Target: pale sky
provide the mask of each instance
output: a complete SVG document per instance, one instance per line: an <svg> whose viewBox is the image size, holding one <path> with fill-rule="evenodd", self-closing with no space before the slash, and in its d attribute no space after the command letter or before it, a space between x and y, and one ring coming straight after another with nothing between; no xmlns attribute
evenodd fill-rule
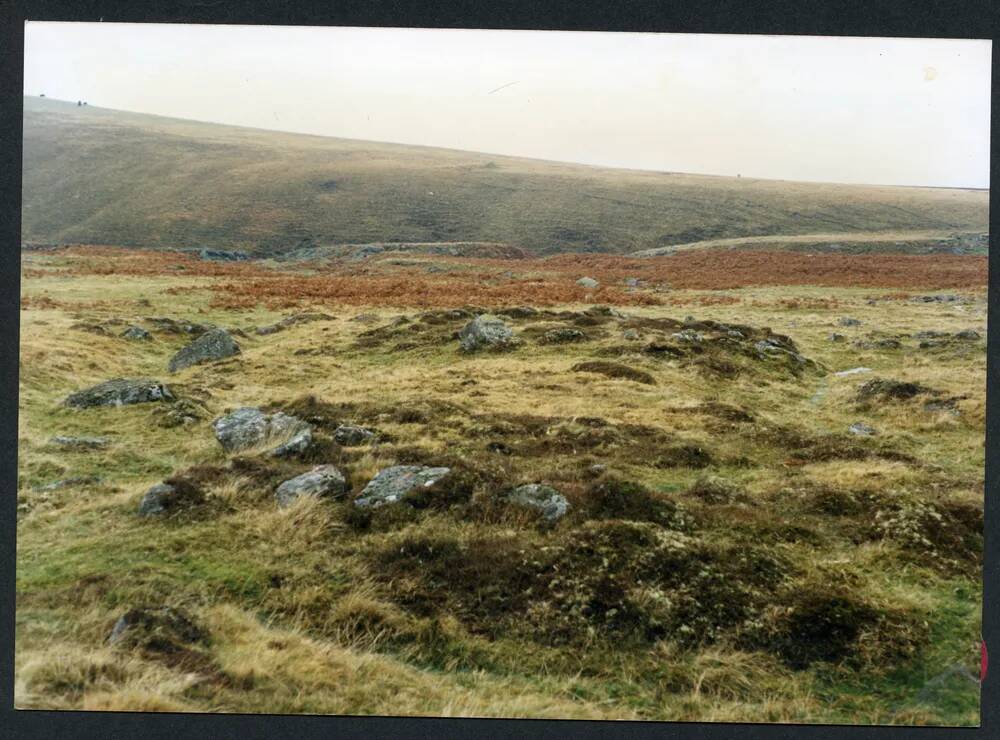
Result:
<svg viewBox="0 0 1000 740"><path fill-rule="evenodd" d="M661 34L29 22L26 26L24 92L110 108L302 133L435 146L598 165L668 171L814 181L986 188L989 183L990 41L968 40Z"/></svg>

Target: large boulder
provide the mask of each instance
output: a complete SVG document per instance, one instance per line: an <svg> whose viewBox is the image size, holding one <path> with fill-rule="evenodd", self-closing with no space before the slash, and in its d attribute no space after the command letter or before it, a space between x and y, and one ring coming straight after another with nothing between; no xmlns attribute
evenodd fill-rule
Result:
<svg viewBox="0 0 1000 740"><path fill-rule="evenodd" d="M297 417L278 412L271 414L264 414L259 408L245 407L218 418L213 423L213 430L218 441L227 452L240 451L264 445L271 441L280 442L268 453L274 456L283 457L304 451L312 441L312 429L310 425Z"/></svg>
<svg viewBox="0 0 1000 740"><path fill-rule="evenodd" d="M184 480L173 480L155 485L146 491L141 500L138 509L138 514L145 517L165 515L203 503L204 495L198 488Z"/></svg>
<svg viewBox="0 0 1000 740"><path fill-rule="evenodd" d="M354 502L355 506L376 508L381 506L398 502L411 491L432 486L451 472L448 467L429 467L409 465L401 465L383 469L368 483Z"/></svg>
<svg viewBox="0 0 1000 740"><path fill-rule="evenodd" d="M140 403L175 400L170 388L159 381L148 379L119 379L106 381L87 389L70 394L64 401L65 405L80 408L103 406L120 406Z"/></svg>
<svg viewBox="0 0 1000 740"><path fill-rule="evenodd" d="M207 331L175 354L169 362L168 369L172 373L194 365L221 359L238 354L242 351L239 346L227 330L218 328Z"/></svg>
<svg viewBox="0 0 1000 740"><path fill-rule="evenodd" d="M518 487L509 492L505 498L511 503L538 511L548 522L553 522L559 519L567 513L570 505L567 499L555 489L549 486L541 484L526 484Z"/></svg>
<svg viewBox="0 0 1000 740"><path fill-rule="evenodd" d="M157 653L176 653L191 645L208 643L208 632L201 627L184 611L170 607L140 607L129 610L117 620L107 640L108 645L143 649Z"/></svg>
<svg viewBox="0 0 1000 740"><path fill-rule="evenodd" d="M325 496L334 497L346 493L347 487L346 480L340 471L332 465L320 465L305 473L296 477L285 481L278 486L275 495L279 507L286 507L303 497L321 497Z"/></svg>
<svg viewBox="0 0 1000 740"><path fill-rule="evenodd" d="M501 349L513 346L515 342L512 329L500 318L491 314L481 314L466 324L459 332L459 337L461 349L467 352L471 352L483 349Z"/></svg>

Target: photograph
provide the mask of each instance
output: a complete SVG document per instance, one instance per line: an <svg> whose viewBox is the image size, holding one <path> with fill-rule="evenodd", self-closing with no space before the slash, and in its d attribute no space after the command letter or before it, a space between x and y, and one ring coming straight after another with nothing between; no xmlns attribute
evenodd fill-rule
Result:
<svg viewBox="0 0 1000 740"><path fill-rule="evenodd" d="M16 709L121 712L979 727L986 652L983 631L991 77L990 39L339 26L27 21L24 25L19 315L17 390L17 459L13 701Z"/></svg>

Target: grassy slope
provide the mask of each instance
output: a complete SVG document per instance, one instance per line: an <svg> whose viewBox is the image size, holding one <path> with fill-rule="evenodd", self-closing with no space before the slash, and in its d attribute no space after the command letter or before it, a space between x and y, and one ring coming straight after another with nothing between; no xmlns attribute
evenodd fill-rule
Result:
<svg viewBox="0 0 1000 740"><path fill-rule="evenodd" d="M541 252L594 251L618 253L707 240L757 236L901 231L943 234L987 229L988 193L980 191L827 185L617 170L429 148L269 132L86 107L58 101L25 98L23 238L25 242L118 244L127 246L244 248L257 252L283 251L305 244L411 241L484 241L508 243Z"/></svg>
<svg viewBox="0 0 1000 740"><path fill-rule="evenodd" d="M740 485L751 503L705 503L685 491L704 470L655 467L651 458L604 447L592 455L618 474L679 500L700 521L697 539L760 548L789 561L791 590L843 582L857 598L928 623L930 641L914 661L871 666L861 672L821 664L793 672L768 653L738 651L725 643L681 651L668 640L646 645L544 647L516 633L492 641L469 633L453 615L428 623L396 603L400 592L368 558L414 537L445 543L454 537L470 545L499 533L535 550L575 538L582 519L572 517L550 533L515 523L499 527L427 509L408 523L357 533L343 520L350 505L338 502L280 514L268 491L241 490L229 479L209 491L230 509L195 521L141 522L133 512L145 487L192 463L225 461L206 419L189 428L159 429L150 406L72 412L56 405L67 392L114 375L162 377L167 359L183 340L163 335L144 345L69 329L79 319L168 315L241 326L273 321L279 314L259 309L228 313L208 307L209 292L167 293L180 279L165 276L109 281L107 277L48 275L26 278L23 293L66 303L22 313L17 649L18 707L690 719L711 720L975 724L979 690L961 679L932 682L957 663L975 670L981 588L976 567L947 572L892 537L855 543L851 537L870 524L870 514L833 516L815 510L818 495L872 495L888 500L981 503L985 361L982 342L936 354L916 351L913 340L902 350L865 350L825 340L831 330L862 338L870 329L890 334L931 329L955 331L985 322L985 303L946 306L887 301L869 306L870 289L750 288L734 292L740 304L628 309L642 315L711 318L769 326L792 335L804 353L837 370L862 365L875 369L870 375L790 378L765 374L708 382L692 368L636 355L622 359L655 375L656 387L571 372L569 367L620 341L614 332L583 345L527 346L509 355L462 356L448 337L403 351L354 344L365 326L349 320L358 309L326 305L338 318L244 341L239 361L188 369L172 379L186 395L207 391L210 412L313 394L329 402L375 401L384 412L378 426L398 440L344 468L357 489L379 468L416 449L433 461L451 453L486 466L491 424L471 414L555 416L557 429L587 436L577 417L600 417L612 424L648 424L708 446L717 459L710 470ZM180 604L192 610L212 633L211 656L227 680L198 683L196 675L101 645L114 619L129 605L146 602ZM810 434L839 433L859 418L881 429L871 444L885 444L921 462L836 459L786 466L787 451L754 435L775 424L803 426ZM953 394L967 394L960 417L928 414L908 404L857 412L849 400L859 381L873 375L911 379ZM507 480L553 480L571 488L585 463L573 452L502 458ZM692 406L713 400L743 406L762 419L757 433L691 412ZM57 434L110 434L116 441L106 453L72 453L51 449L47 438ZM29 487L60 477L93 473L106 476L101 486L40 494ZM425 421L394 421L394 410L425 409ZM846 313L864 321L860 328L839 329L837 319ZM59 264L47 255L30 255L33 266ZM730 462L739 454L754 458L750 468ZM382 307L382 324L397 313ZM303 347L327 353L295 355ZM586 329L599 337L608 326Z"/></svg>

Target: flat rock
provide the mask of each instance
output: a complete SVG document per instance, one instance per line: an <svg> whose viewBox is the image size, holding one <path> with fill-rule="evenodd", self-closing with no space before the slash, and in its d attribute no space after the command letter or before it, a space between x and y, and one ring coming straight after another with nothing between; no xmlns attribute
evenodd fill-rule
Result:
<svg viewBox="0 0 1000 740"><path fill-rule="evenodd" d="M119 406L150 402L171 401L175 399L168 386L158 381L148 379L113 379L69 395L64 402L67 406L82 408L104 406Z"/></svg>
<svg viewBox="0 0 1000 740"><path fill-rule="evenodd" d="M513 331L503 320L493 314L483 314L476 317L464 326L459 333L459 337L461 349L467 352L471 352L483 349L501 349L510 347L514 345Z"/></svg>
<svg viewBox="0 0 1000 740"><path fill-rule="evenodd" d="M429 467L409 465L401 465L383 469L368 483L354 502L355 506L376 508L381 506L398 502L406 494L412 490L429 487L450 473L450 467Z"/></svg>
<svg viewBox="0 0 1000 740"><path fill-rule="evenodd" d="M66 436L60 435L53 437L50 441L51 444L68 449L81 450L104 449L110 444L110 439L102 436L95 437L83 436Z"/></svg>
<svg viewBox="0 0 1000 740"><path fill-rule="evenodd" d="M554 488L541 484L525 484L514 489L505 496L506 500L514 504L537 510L548 522L553 522L564 516L568 511L570 506L568 500Z"/></svg>
<svg viewBox="0 0 1000 740"><path fill-rule="evenodd" d="M194 365L221 359L238 354L242 351L239 346L226 329L213 329L204 333L195 340L183 348L172 357L168 365L168 370L172 373Z"/></svg>
<svg viewBox="0 0 1000 740"><path fill-rule="evenodd" d="M333 497L343 495L347 489L346 480L340 471L332 465L320 465L305 473L281 483L276 490L275 495L279 507L286 507L303 497Z"/></svg>
<svg viewBox="0 0 1000 740"><path fill-rule="evenodd" d="M287 440L270 450L270 454L281 457L291 455L306 449L312 440L312 429L309 424L296 417L279 412L272 414L265 414L257 407L244 407L214 420L213 429L217 440L227 452L239 451L263 445L272 440Z"/></svg>

